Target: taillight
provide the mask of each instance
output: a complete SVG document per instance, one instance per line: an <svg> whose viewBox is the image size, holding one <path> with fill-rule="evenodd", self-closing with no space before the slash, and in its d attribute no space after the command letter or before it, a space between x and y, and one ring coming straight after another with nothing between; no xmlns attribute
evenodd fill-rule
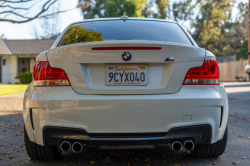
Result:
<svg viewBox="0 0 250 166"><path fill-rule="evenodd" d="M188 72L185 79L183 83L183 85L219 85L219 68L217 62L214 60L205 60L202 66L200 67L191 68Z"/></svg>
<svg viewBox="0 0 250 166"><path fill-rule="evenodd" d="M54 68L50 67L48 62L36 62L33 72L33 85L34 87L49 86L70 86L70 84L66 74L62 69Z"/></svg>

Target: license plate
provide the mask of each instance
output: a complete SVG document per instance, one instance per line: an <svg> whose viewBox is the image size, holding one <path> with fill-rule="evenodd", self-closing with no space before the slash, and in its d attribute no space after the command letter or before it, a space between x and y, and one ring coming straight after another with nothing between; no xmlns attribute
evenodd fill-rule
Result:
<svg viewBox="0 0 250 166"><path fill-rule="evenodd" d="M147 66L145 65L137 65L139 66L131 65L108 65L110 66L106 66L106 85L113 85L134 86L144 86L148 84L147 70Z"/></svg>

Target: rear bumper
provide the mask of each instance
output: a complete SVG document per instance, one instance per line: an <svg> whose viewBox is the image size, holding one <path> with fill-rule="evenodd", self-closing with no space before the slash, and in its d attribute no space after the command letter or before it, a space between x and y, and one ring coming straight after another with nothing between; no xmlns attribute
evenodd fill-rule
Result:
<svg viewBox="0 0 250 166"><path fill-rule="evenodd" d="M131 134L127 133L111 134L108 133L104 134L102 133L88 134L85 130L67 128L49 127L45 127L43 131L44 141L44 145L58 145L64 140L68 140L72 142L76 141L83 142L84 145L142 145L159 145L168 144L174 140L179 140L192 139L195 143L202 144L209 144L211 141L211 126L207 125L197 125L199 126L194 126L174 128L169 131L170 132L164 133L147 133Z"/></svg>
<svg viewBox="0 0 250 166"><path fill-rule="evenodd" d="M211 126L211 134L207 137L210 137L208 142L213 143L222 139L226 126L228 115L227 98L226 93L222 90L223 86L183 86L177 93L171 94L149 95L80 95L74 92L71 87L58 87L34 88L30 86L25 93L24 104L24 116L25 124L30 140L41 145L46 144L44 130L49 127L58 128L76 129L85 131L87 135L104 134L116 134L155 133L168 133L173 129L184 127L206 125ZM96 140L91 139L96 143L101 139ZM169 137L164 139L168 141ZM115 142L116 138L111 141Z"/></svg>

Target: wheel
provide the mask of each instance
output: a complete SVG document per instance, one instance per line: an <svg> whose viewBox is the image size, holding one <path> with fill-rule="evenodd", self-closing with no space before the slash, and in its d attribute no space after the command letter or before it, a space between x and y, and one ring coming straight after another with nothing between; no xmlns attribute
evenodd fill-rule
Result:
<svg viewBox="0 0 250 166"><path fill-rule="evenodd" d="M194 150L190 153L195 157L203 158L204 157L208 158L211 157L217 157L221 155L222 155L225 150L227 142L228 128L226 128L223 138L215 143L211 144L196 144Z"/></svg>
<svg viewBox="0 0 250 166"><path fill-rule="evenodd" d="M25 126L24 127L24 139L26 151L29 157L34 160L51 160L59 158L59 157L61 153L58 149L57 146L42 146L30 141L29 136L28 138L27 132Z"/></svg>

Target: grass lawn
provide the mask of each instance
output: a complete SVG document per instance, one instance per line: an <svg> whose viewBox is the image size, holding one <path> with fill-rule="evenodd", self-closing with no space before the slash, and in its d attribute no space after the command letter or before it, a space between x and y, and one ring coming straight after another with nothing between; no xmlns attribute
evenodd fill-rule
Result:
<svg viewBox="0 0 250 166"><path fill-rule="evenodd" d="M25 91L28 85L29 84L0 84L0 96L11 94L23 92Z"/></svg>

